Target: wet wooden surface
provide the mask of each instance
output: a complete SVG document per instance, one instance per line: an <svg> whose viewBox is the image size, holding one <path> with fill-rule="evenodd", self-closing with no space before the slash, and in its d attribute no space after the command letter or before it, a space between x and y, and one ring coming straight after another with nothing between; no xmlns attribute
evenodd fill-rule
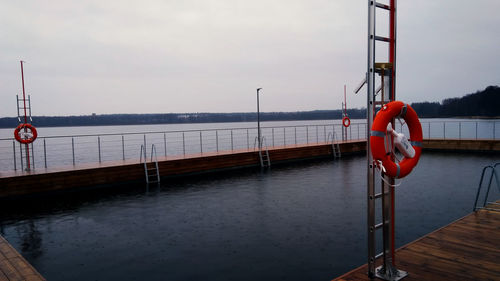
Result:
<svg viewBox="0 0 500 281"><path fill-rule="evenodd" d="M500 211L491 211L483 209L467 216L453 223L427 235L397 250L396 255L398 269L406 271L410 274L402 280L408 281L419 280L500 280ZM339 281L358 280L369 280L367 273L367 264L333 280Z"/></svg>
<svg viewBox="0 0 500 281"><path fill-rule="evenodd" d="M0 281L5 281L38 280L46 280L36 270L2 237L0 235Z"/></svg>

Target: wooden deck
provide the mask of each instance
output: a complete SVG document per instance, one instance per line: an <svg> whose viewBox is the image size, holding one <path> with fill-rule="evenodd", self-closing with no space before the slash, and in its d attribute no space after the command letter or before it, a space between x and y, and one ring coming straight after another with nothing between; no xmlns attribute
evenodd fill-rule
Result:
<svg viewBox="0 0 500 281"><path fill-rule="evenodd" d="M19 281L23 280L30 281L46 280L7 242L4 238L0 236L0 281Z"/></svg>
<svg viewBox="0 0 500 281"><path fill-rule="evenodd" d="M480 210L423 237L397 250L396 255L398 269L406 271L410 274L402 280L409 281L420 280L500 280L500 209L496 211ZM335 281L370 280L367 275L367 264L334 279Z"/></svg>
<svg viewBox="0 0 500 281"><path fill-rule="evenodd" d="M137 160L114 161L64 166L44 169L40 168L29 172L19 171L0 172L0 198L64 190L73 188L92 187L132 181L145 181L144 166ZM238 168L260 166L258 151L251 149L238 150L202 153L176 156L158 156L159 171L162 177L185 175ZM310 143L312 144L279 146L268 148L272 164L321 157L332 157L332 145L328 143ZM340 148L343 154L366 151L366 140L356 140L340 143Z"/></svg>

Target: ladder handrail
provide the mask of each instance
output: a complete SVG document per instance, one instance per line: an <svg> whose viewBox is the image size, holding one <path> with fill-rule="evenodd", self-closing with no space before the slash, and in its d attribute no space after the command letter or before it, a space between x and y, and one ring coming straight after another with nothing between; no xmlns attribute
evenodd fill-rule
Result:
<svg viewBox="0 0 500 281"><path fill-rule="evenodd" d="M500 193L500 178L499 173L498 175L496 169L500 164L500 162L499 162L492 165L488 165L483 168L482 171L477 191L474 204L473 211L474 211L485 208L488 203L494 203L492 202L487 202L492 182L494 176L495 178L498 189ZM487 169L492 171L489 179L489 181L484 199L483 205L479 206L477 205L483 184L484 177L486 173Z"/></svg>
<svg viewBox="0 0 500 281"><path fill-rule="evenodd" d="M152 144L151 151L151 162L153 162L153 158L154 156L154 161L156 170L157 180L158 184L160 182L159 171L159 169L157 155L155 144Z"/></svg>

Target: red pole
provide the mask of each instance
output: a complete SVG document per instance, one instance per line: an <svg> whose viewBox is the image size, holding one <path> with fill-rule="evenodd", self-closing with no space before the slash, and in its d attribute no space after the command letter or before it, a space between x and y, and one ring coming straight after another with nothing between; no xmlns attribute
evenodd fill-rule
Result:
<svg viewBox="0 0 500 281"><path fill-rule="evenodd" d="M390 100L394 102L396 95L395 81L396 67L395 61L396 51L396 24L395 20L396 10L396 0L390 0L390 7L389 40L389 61L392 65L391 93ZM394 187L389 187L392 189L391 196L391 223L390 227L391 237L391 253L393 265L397 264L396 263L395 248L395 191Z"/></svg>
<svg viewBox="0 0 500 281"><path fill-rule="evenodd" d="M24 112L24 123L27 123L27 115L26 104L25 91L24 80L23 65L23 61L21 60L20 62L21 66L22 84L23 94ZM29 149L29 144L26 144L26 154L27 170L30 170L30 166ZM25 132L27 132L27 130L25 127Z"/></svg>

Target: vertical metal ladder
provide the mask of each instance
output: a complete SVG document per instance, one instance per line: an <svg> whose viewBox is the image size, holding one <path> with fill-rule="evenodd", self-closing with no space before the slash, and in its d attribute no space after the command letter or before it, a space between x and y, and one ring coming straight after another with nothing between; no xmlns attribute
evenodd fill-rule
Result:
<svg viewBox="0 0 500 281"><path fill-rule="evenodd" d="M334 157L335 158L340 158L341 156L341 152L339 144L339 142L336 142L335 133L336 132L330 132L328 135L327 139L327 143L331 141L332 150L332 154Z"/></svg>
<svg viewBox="0 0 500 281"><path fill-rule="evenodd" d="M368 276L372 279L377 278L396 281L408 276L407 272L396 269L395 264L394 216L395 210L394 179L381 174L384 179L380 179L380 185L376 184L375 176L378 172L371 153L370 140L371 127L377 110L387 103L395 100L396 94L395 88L396 76L396 0L390 0L389 5L378 3L372 0L368 0L368 47L367 70L365 79L355 91L355 93L359 92L363 85L367 84L367 182L367 221L368 243ZM377 36L376 31L376 11L385 12L389 15L389 37ZM376 41L388 43L388 62L376 62ZM376 254L376 230L382 230L382 238L383 249L381 253ZM376 222L376 202L380 202L382 213L382 221ZM383 257L383 264L375 269L375 262L378 257ZM381 81L380 89L375 88L376 75L380 75ZM394 119L391 123L394 129Z"/></svg>
<svg viewBox="0 0 500 281"><path fill-rule="evenodd" d="M269 154L268 148L266 144L265 137L261 137L261 141L259 143L258 137L256 137L254 143L254 151L257 145L258 147L258 153L259 157L260 165L263 168L272 166L271 165L271 160Z"/></svg>
<svg viewBox="0 0 500 281"><path fill-rule="evenodd" d="M492 201L490 203L488 200L490 190L493 182L493 178L495 178L495 182L499 193L500 191L500 175L497 171L497 167L500 166L500 162L493 165L488 165L483 168L474 203L473 211L478 211L476 210L484 209L492 211L500 211L500 204ZM484 196L484 200L482 206L478 204L486 172L491 170L491 172L486 189Z"/></svg>
<svg viewBox="0 0 500 281"><path fill-rule="evenodd" d="M140 162L140 163L144 165L145 176L146 182L147 184L152 183L158 183L160 182L160 178L156 149L154 144L152 144L150 162L147 161L147 156L146 147L143 145L141 145ZM144 163L143 161L144 158Z"/></svg>

